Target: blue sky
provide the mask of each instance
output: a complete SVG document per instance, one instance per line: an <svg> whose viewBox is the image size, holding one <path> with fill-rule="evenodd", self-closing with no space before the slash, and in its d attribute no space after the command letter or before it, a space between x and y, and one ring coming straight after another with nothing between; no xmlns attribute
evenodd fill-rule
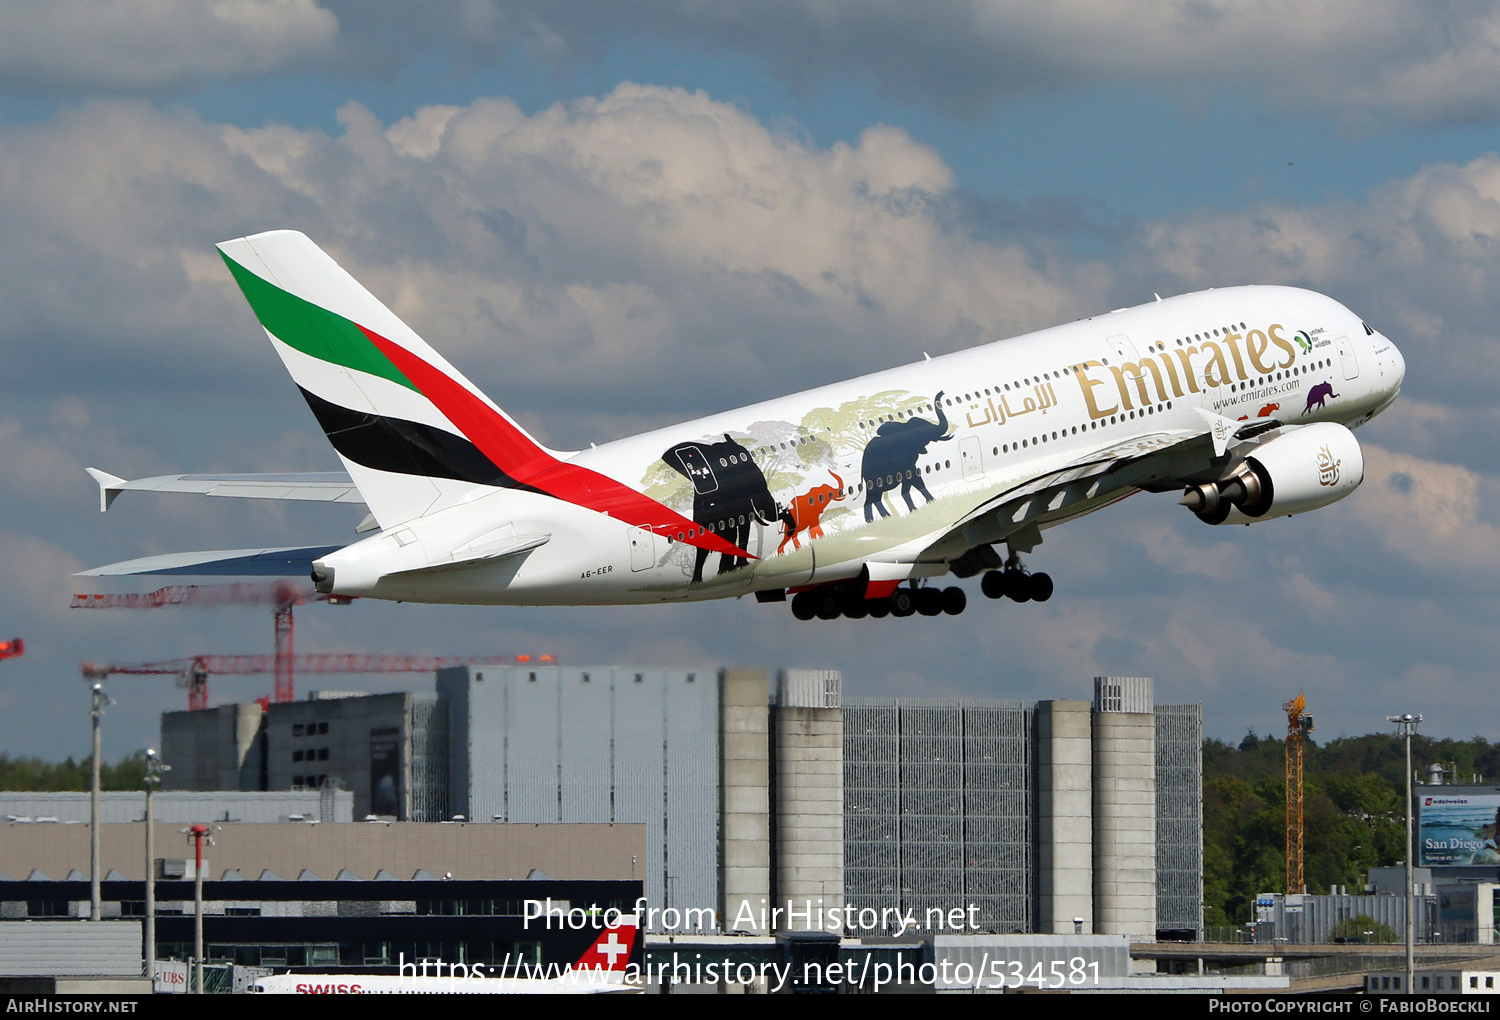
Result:
<svg viewBox="0 0 1500 1020"><path fill-rule="evenodd" d="M83 614L63 609L81 567L153 552L352 539L353 511L128 496L100 518L84 465L128 475L211 470L328 470L338 465L213 255L213 241L282 225L306 230L526 425L559 446L592 442L1169 293L1256 281L1313 287L1351 305L1397 340L1410 365L1402 402L1360 433L1370 470L1353 497L1316 514L1252 529L1205 529L1166 497L1145 496L1050 534L1033 561L1059 584L1047 606L976 603L959 619L790 627L782 607L736 603L657 609L485 609L371 605L300 612L299 649L491 654L552 651L571 664L641 661L841 668L851 693L1085 698L1095 672L1155 675L1161 701L1203 701L1209 734L1276 731L1281 702L1305 686L1323 737L1382 728L1385 714L1424 711L1434 733L1495 735L1500 713L1488 691L1497 654L1500 349L1493 342L1500 249L1500 15L1467 3L1153 5L1074 0L1041 8L992 0L949 0L918 6L780 0L775 5L497 0L423 4L248 0L239 8L170 0L58 3L0 5L0 339L9 369L0 379L0 628L27 638L28 656L0 665L0 751L56 757L86 748L86 698L76 663L269 650L269 614L257 609ZM154 741L156 713L182 703L167 681L120 682L107 739L111 757ZM270 679L216 682L216 699L256 697ZM874 309L851 304L828 278L877 294ZM765 280L797 281L804 296L793 302Z"/></svg>

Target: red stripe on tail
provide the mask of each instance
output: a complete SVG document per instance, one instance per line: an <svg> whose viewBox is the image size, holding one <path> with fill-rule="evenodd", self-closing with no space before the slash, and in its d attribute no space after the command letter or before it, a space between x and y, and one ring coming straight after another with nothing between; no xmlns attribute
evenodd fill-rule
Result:
<svg viewBox="0 0 1500 1020"><path fill-rule="evenodd" d="M436 367L362 325L361 331L470 441L504 473L524 485L563 501L608 515L638 527L649 528L661 535L681 533L689 536L699 529L698 524L622 483L597 472L557 460L536 445L502 415ZM758 558L709 531L682 541L723 554L754 559Z"/></svg>

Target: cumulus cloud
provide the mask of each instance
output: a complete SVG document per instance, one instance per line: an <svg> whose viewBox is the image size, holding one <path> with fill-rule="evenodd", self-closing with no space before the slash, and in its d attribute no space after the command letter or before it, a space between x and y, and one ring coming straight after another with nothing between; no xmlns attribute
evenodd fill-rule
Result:
<svg viewBox="0 0 1500 1020"><path fill-rule="evenodd" d="M1122 82L1171 91L1194 103L1216 88L1242 89L1279 109L1324 115L1367 130L1397 121L1427 123L1493 119L1500 109L1500 10L1473 0L1337 0L1309 5L1277 0L1183 0L1146 4L1120 0L1072 0L1043 4L1003 0L937 0L919 5L813 0L703 4L689 0L661 3L654 0L466 0L452 9L447 30L481 55L521 45L559 62L594 59L610 36L649 34L682 43L758 53L791 83L810 86L838 74L868 77L890 96L936 105L959 115L983 114L1006 99L1100 82Z"/></svg>
<svg viewBox="0 0 1500 1020"><path fill-rule="evenodd" d="M436 52L464 54L471 63L503 62L519 50L561 67L599 59L612 45L646 36L677 45L752 53L793 86L807 89L839 76L871 81L886 95L968 117L983 116L1007 100L1105 83L1163 91L1193 107L1218 91L1244 92L1268 108L1329 118L1358 131L1380 131L1395 125L1488 122L1500 114L1500 10L1476 0L1336 0L1310 5L1281 0L1174 0L1146 5L1127 0L1064 0L1044 5L1008 0L934 0L920 5L816 0L704 3L688 0L443 0L416 5L381 0L57 0L0 5L0 83L22 93L150 93L316 65L326 73L356 77L391 75Z"/></svg>
<svg viewBox="0 0 1500 1020"><path fill-rule="evenodd" d="M428 108L387 127L358 105L343 109L341 137L277 126L242 130L130 103L89 103L52 125L0 129L0 221L32 243L0 253L0 332L61 334L148 390L152 374L234 370L246 385L278 374L211 247L220 238L282 225L302 228L468 371L525 407L539 386L567 394L609 378L621 414L650 402L688 414L949 350L1064 318L1103 303L1107 277L1095 264L1054 261L1035 245L975 240L952 222L953 174L937 155L896 128L872 127L855 143L819 148L700 93L625 84L606 97L561 104L527 117L508 99L481 100L465 108Z"/></svg>
<svg viewBox="0 0 1500 1020"><path fill-rule="evenodd" d="M0 5L0 84L22 93L153 92L216 78L237 78L282 69L329 49L338 33L338 20L314 0L49 0L43 3L13 2Z"/></svg>

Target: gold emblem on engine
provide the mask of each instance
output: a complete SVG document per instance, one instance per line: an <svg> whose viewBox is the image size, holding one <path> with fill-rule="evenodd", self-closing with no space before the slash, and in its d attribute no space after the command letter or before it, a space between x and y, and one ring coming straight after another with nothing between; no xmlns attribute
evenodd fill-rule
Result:
<svg viewBox="0 0 1500 1020"><path fill-rule="evenodd" d="M1334 456L1329 446L1325 445L1316 455L1317 462L1320 475L1320 485L1331 487L1339 482L1341 461Z"/></svg>

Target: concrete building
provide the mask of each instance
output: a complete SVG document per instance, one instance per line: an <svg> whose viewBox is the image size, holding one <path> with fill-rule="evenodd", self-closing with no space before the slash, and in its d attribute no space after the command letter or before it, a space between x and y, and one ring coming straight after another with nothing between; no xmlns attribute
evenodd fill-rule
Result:
<svg viewBox="0 0 1500 1020"><path fill-rule="evenodd" d="M175 791L158 793L154 799L155 821L180 824L203 822L353 822L353 795L348 791L326 789L307 791ZM13 824L87 824L90 820L90 794L82 792L0 792L0 819ZM104 823L141 822L145 815L145 792L107 791L100 794L100 820Z"/></svg>
<svg viewBox="0 0 1500 1020"><path fill-rule="evenodd" d="M447 791L432 797L428 748L434 737L446 756L445 717L434 727L435 702L404 692L370 695L357 692L314 692L305 700L262 706L255 702L225 705L206 710L163 713L161 755L173 768L163 779L164 791L314 791L329 787L352 793L352 811L357 818L373 815L398 820L442 821L448 816L440 811Z"/></svg>
<svg viewBox="0 0 1500 1020"><path fill-rule="evenodd" d="M1201 931L1201 711L1198 706L1155 706L1149 678L1097 678L1094 702L843 699L841 675L833 671L785 670L775 680L764 670L522 667L458 668L439 673L435 701L404 694L326 698L269 707L260 726L266 765L252 768L256 741L243 739L245 713L171 713L172 733L234 733L246 760L187 770L197 777L262 775L277 786L345 787L352 793L355 818L396 802L395 818L521 823L634 823L644 826L644 852L638 864L649 902L664 912L646 920L650 932L737 930L758 934L824 927L827 919L873 911L879 922L867 934L951 928L937 922L958 908L967 932L1118 934L1142 940Z"/></svg>
<svg viewBox="0 0 1500 1020"><path fill-rule="evenodd" d="M843 764L844 720L840 706L841 676L833 671L791 670L780 673L773 709L772 795L774 806L772 846L774 852L773 877L764 894L774 890L777 902L820 905L826 912L845 906L845 780ZM783 927L792 931L817 929L816 918L789 918Z"/></svg>
<svg viewBox="0 0 1500 1020"><path fill-rule="evenodd" d="M143 927L139 920L103 924L77 920L69 922L0 922L0 995L151 995L152 980L141 976ZM34 1003L24 1003L24 1007L35 1008Z"/></svg>
<svg viewBox="0 0 1500 1020"><path fill-rule="evenodd" d="M1091 748L1092 752L1094 933L1154 937L1156 930L1156 725L1150 678L1096 678Z"/></svg>
<svg viewBox="0 0 1500 1020"><path fill-rule="evenodd" d="M1201 932L1201 707L1154 705L1149 678L1095 678L1095 700L1026 702L883 699L850 699L845 702L846 894L851 907L898 906L915 917L919 928L935 931L942 904L974 906L968 928L990 933L1123 934L1139 941Z"/></svg>
<svg viewBox="0 0 1500 1020"><path fill-rule="evenodd" d="M556 880L640 880L645 834L640 824L554 825L497 825L378 823L237 823L214 827L215 846L205 849L205 876L255 878L267 871L286 878L376 878L381 872L407 880L419 871L466 880L525 880L534 870ZM87 825L6 824L0 827L0 874L5 880L65 880L75 873L86 884L90 860L90 833ZM108 824L101 827L101 868L116 881L144 878L144 823ZM155 848L159 858L191 858L191 846L178 824L156 823Z"/></svg>

